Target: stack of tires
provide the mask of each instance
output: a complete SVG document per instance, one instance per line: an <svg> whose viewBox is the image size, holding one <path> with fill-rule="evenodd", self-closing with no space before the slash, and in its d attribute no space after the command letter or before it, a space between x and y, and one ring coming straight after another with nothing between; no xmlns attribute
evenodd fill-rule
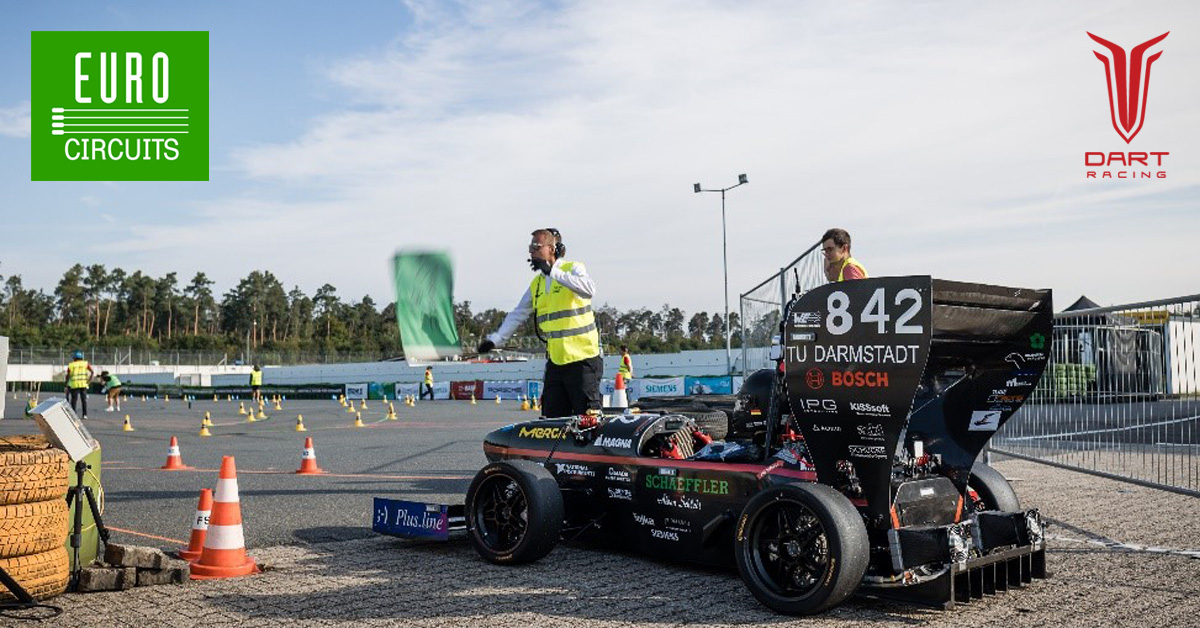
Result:
<svg viewBox="0 0 1200 628"><path fill-rule="evenodd" d="M65 544L69 532L68 509L65 499L69 481L70 463L66 452L53 448L41 435L0 437L0 566L35 598L44 599L65 592L69 577L69 559ZM9 600L14 597L0 584L0 600Z"/></svg>

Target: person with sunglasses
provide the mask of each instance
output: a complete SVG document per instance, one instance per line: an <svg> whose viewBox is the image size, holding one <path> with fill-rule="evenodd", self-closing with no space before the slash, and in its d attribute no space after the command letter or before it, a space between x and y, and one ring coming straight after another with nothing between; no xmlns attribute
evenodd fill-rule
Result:
<svg viewBox="0 0 1200 628"><path fill-rule="evenodd" d="M507 340L532 313L536 316L536 332L547 344L548 357L544 377L542 408L544 417L559 417L597 412L602 408L599 386L603 368L599 345L599 337L591 303L596 285L581 262L565 260L566 247L559 232L552 228L533 230L528 262L536 274L515 308L509 312L497 331L487 336L478 346L479 353L487 353Z"/></svg>
<svg viewBox="0 0 1200 628"><path fill-rule="evenodd" d="M825 259L824 269L827 280L831 282L838 282L857 279L864 279L868 277L865 267L851 256L850 252L851 244L851 238L848 232L839 228L832 228L825 232L821 239L822 252Z"/></svg>

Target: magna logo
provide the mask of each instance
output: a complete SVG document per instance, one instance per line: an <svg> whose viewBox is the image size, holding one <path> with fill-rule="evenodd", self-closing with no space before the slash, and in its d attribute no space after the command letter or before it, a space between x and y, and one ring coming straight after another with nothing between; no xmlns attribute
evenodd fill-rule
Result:
<svg viewBox="0 0 1200 628"><path fill-rule="evenodd" d="M889 386L888 373L884 372L866 371L835 371L830 372L831 385L836 387L875 388L885 388Z"/></svg>
<svg viewBox="0 0 1200 628"><path fill-rule="evenodd" d="M596 440L594 444L598 447L619 448L628 449L632 447L632 439L628 438L618 438L603 436Z"/></svg>

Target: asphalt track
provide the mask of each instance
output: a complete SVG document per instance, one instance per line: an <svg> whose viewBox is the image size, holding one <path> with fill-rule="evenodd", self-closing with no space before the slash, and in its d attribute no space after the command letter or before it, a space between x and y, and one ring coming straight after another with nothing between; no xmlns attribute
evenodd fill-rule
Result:
<svg viewBox="0 0 1200 628"><path fill-rule="evenodd" d="M248 547L266 572L254 577L143 588L115 593L63 595L52 601L65 609L53 626L386 626L677 626L681 625L880 626L1200 626L1200 500L1021 461L998 461L995 466L1012 479L1025 507L1038 507L1055 525L1050 529L1049 580L945 612L857 597L820 617L796 618L776 616L755 603L733 571L662 562L573 544L557 548L538 564L506 569L483 562L463 537L444 543L421 543L376 536L369 529L372 495L403 495L431 500L458 498L483 459L479 438L493 427L533 416L512 404L436 402L399 410L400 421L386 421L378 403L371 404L361 429L334 402L291 402L267 420L247 425L232 404L199 401L190 411L185 404L134 400L127 408L137 432L120 432L122 414L94 413L88 427L104 445L105 516L119 540L173 549L186 536L199 488L213 486L221 455L236 455ZM294 476L304 435L313 436L324 476ZM180 436L184 461L198 471L160 472L170 435ZM212 438L196 437L203 411L216 409ZM0 434L28 433L35 426L24 420L3 420ZM303 413L309 433L295 433L295 414ZM9 416L19 413L24 401L9 398ZM0 617L0 625L36 625Z"/></svg>

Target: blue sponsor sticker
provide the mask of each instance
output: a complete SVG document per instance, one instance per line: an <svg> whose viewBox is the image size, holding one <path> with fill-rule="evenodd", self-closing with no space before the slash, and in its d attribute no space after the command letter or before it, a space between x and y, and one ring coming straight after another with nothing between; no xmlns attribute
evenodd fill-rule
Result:
<svg viewBox="0 0 1200 628"><path fill-rule="evenodd" d="M419 503L376 497L374 501L374 511L373 530L378 533L416 539L447 540L449 534L447 505Z"/></svg>

